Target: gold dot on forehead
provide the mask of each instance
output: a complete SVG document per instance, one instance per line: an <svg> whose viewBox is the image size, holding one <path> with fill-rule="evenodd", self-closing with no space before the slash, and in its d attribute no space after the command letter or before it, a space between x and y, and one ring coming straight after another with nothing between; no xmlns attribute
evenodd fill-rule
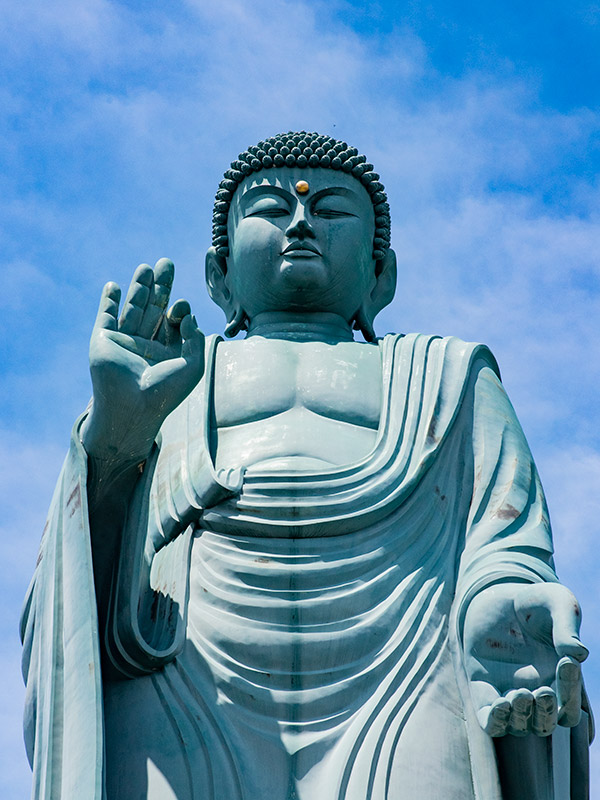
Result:
<svg viewBox="0 0 600 800"><path fill-rule="evenodd" d="M295 184L295 188L298 194L307 194L310 188L308 182L304 180L300 180Z"/></svg>

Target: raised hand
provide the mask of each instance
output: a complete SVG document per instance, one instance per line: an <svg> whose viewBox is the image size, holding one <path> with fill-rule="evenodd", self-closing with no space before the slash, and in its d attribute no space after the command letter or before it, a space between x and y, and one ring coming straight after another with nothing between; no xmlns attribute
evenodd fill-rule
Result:
<svg viewBox="0 0 600 800"><path fill-rule="evenodd" d="M94 397L91 411L82 428L82 440L88 453L98 458L130 460L145 458L163 421L186 397L202 377L204 366L204 338L191 314L188 302L180 299L166 312L174 275L174 265L167 259L160 259L153 268L146 264L140 265L134 273L122 311L119 317L120 288L112 281L104 286L90 345L90 367Z"/></svg>
<svg viewBox="0 0 600 800"><path fill-rule="evenodd" d="M576 599L569 590L559 584L538 583L534 584L498 584L483 591L472 600L465 618L464 631L465 662L470 682L471 694L481 726L493 737L506 735L523 736L531 733L544 737L552 733L557 724L572 728L579 723L582 700L581 665L589 653L578 637L581 615Z"/></svg>

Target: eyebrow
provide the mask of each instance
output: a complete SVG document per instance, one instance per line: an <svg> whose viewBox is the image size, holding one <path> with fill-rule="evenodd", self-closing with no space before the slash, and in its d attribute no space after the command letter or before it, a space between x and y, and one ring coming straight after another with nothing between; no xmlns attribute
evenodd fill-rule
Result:
<svg viewBox="0 0 600 800"><path fill-rule="evenodd" d="M310 198L310 202L313 203L326 196L331 195L337 195L351 198L356 196L356 192L349 188L339 186L341 187L328 187L317 192Z"/></svg>
<svg viewBox="0 0 600 800"><path fill-rule="evenodd" d="M290 196L291 193L284 190L279 187L268 184L261 184L250 189L243 193L243 194L240 198L240 203L243 208L258 195L269 194L276 195L285 200L287 199L286 196Z"/></svg>
<svg viewBox="0 0 600 800"><path fill-rule="evenodd" d="M280 187L269 184L261 184L246 191L240 198L240 203L244 209L257 195L264 195L268 194L277 196L284 200L286 200L291 197L295 199L296 195L289 191ZM308 198L309 203L312 205L323 197L330 195L339 195L349 197L356 196L356 192L346 187L338 186L334 186L324 188Z"/></svg>

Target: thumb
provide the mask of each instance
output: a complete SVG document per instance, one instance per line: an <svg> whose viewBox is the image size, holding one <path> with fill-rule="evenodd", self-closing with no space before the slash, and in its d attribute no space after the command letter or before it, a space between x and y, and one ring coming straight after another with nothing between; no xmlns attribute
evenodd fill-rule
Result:
<svg viewBox="0 0 600 800"><path fill-rule="evenodd" d="M192 367L196 375L196 381L200 380L204 373L205 347L205 337L198 327L195 317L188 313L181 322L180 330L183 338L182 356L190 367Z"/></svg>
<svg viewBox="0 0 600 800"><path fill-rule="evenodd" d="M586 659L589 652L578 637L581 623L581 610L575 597L570 590L558 583L540 583L526 587L515 601L515 609L519 618L526 627L533 628L532 633L536 635L551 634L554 647L559 656L569 656L580 662Z"/></svg>
<svg viewBox="0 0 600 800"><path fill-rule="evenodd" d="M553 623L552 635L556 652L560 657L569 656L579 662L583 662L587 657L589 653L588 649L584 646L579 637L579 633L581 621L581 611L577 599L566 589L567 596L560 600L556 598L552 605L551 611Z"/></svg>

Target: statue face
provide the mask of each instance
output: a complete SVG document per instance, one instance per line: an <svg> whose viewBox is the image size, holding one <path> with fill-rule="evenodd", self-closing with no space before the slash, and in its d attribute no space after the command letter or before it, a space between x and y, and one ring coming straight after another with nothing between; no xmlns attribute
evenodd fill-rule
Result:
<svg viewBox="0 0 600 800"><path fill-rule="evenodd" d="M245 178L234 194L228 220L228 230L230 254L227 258L226 284L250 319L263 312L284 311L334 312L351 322L363 300L375 286L375 262L372 256L374 231L374 210L368 193L360 181L344 172L329 169L281 167L262 171ZM308 190L304 194L296 188L299 181L308 182Z"/></svg>

